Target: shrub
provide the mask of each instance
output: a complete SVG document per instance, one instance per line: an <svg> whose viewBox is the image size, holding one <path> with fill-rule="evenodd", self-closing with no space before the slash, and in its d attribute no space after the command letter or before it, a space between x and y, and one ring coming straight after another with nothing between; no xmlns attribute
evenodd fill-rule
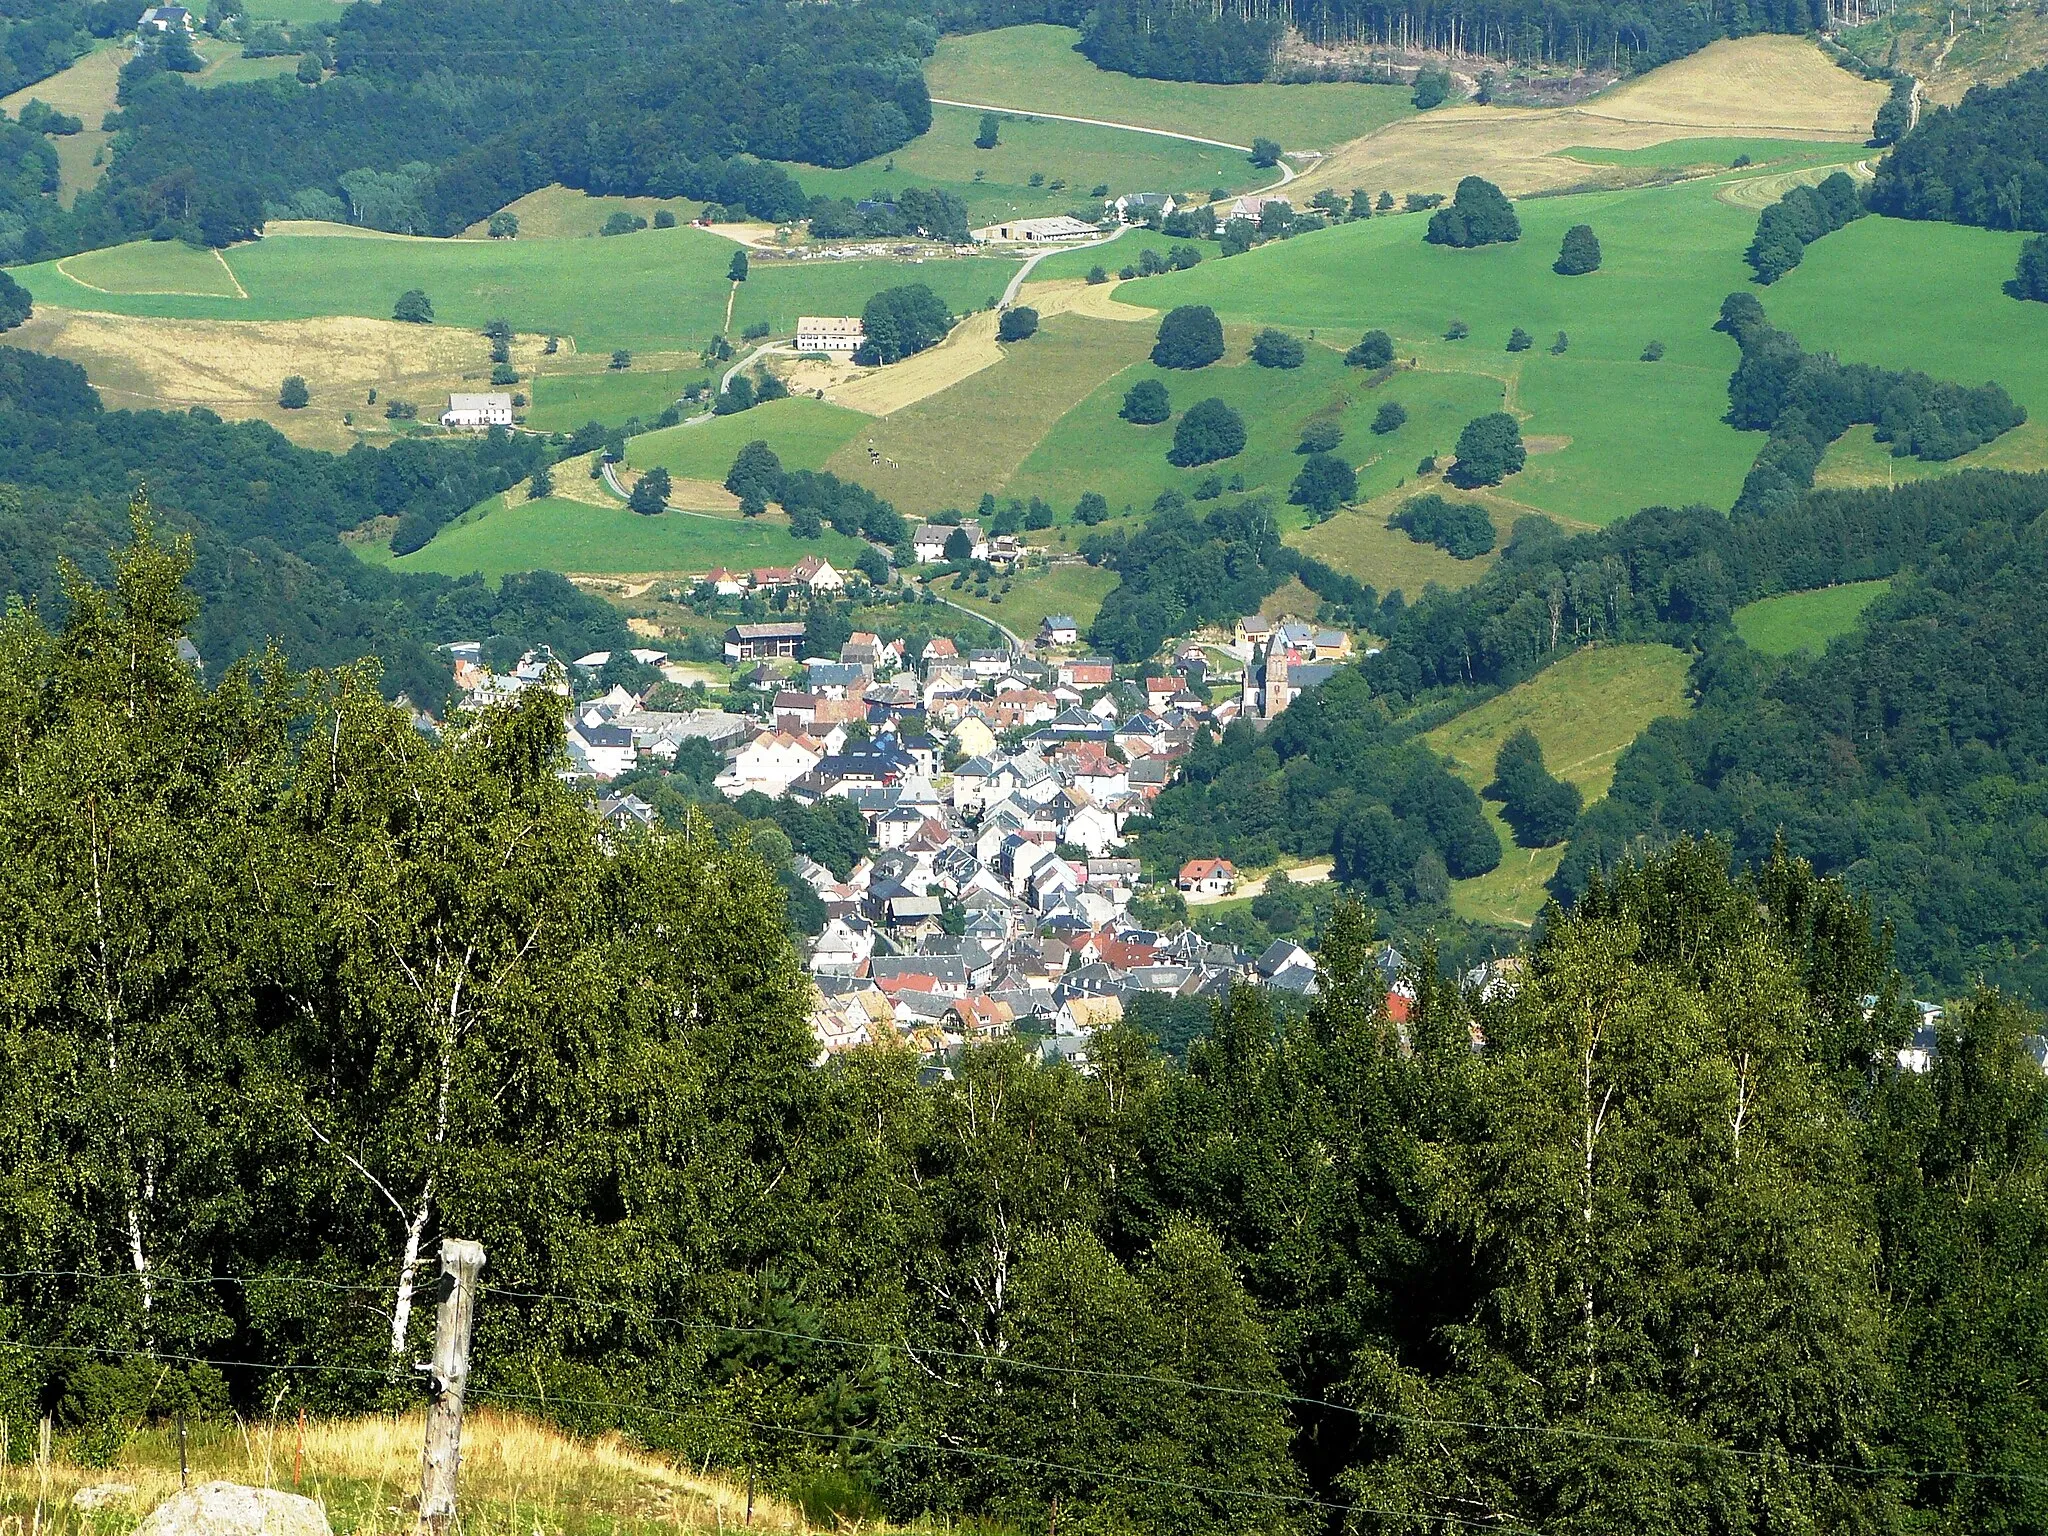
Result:
<svg viewBox="0 0 2048 1536"><path fill-rule="evenodd" d="M1175 369L1198 369L1220 360L1225 351L1222 327L1214 311L1207 306L1181 306L1172 310L1162 319L1151 358L1156 366Z"/></svg>
<svg viewBox="0 0 2048 1536"><path fill-rule="evenodd" d="M1119 414L1124 419L1136 424L1156 424L1166 421L1171 415L1170 397L1166 388L1160 381L1147 379L1135 384L1127 391Z"/></svg>
<svg viewBox="0 0 2048 1536"><path fill-rule="evenodd" d="M1518 326L1513 328L1507 342L1507 351L1511 353L1525 352L1533 347L1533 340L1526 330Z"/></svg>
<svg viewBox="0 0 2048 1536"><path fill-rule="evenodd" d="M392 314L395 321L419 324L432 324L435 318L432 304L427 294L421 289L411 289L402 294L394 305Z"/></svg>
<svg viewBox="0 0 2048 1536"><path fill-rule="evenodd" d="M1427 242L1461 249L1515 241L1521 236L1519 222L1508 199L1497 186L1477 176L1467 176L1459 182L1452 204L1433 213L1425 238Z"/></svg>
<svg viewBox="0 0 2048 1536"><path fill-rule="evenodd" d="M278 403L283 409L294 410L305 408L309 403L309 391L302 376L292 375L285 378L282 382L278 397Z"/></svg>
<svg viewBox="0 0 2048 1536"><path fill-rule="evenodd" d="M1567 333L1559 330L1555 340L1549 350L1554 355L1562 355L1568 350L1569 342Z"/></svg>
<svg viewBox="0 0 2048 1536"><path fill-rule="evenodd" d="M1271 168L1277 165L1282 155L1282 146L1279 142L1263 137L1254 137L1249 158L1254 165L1263 168Z"/></svg>
<svg viewBox="0 0 2048 1536"><path fill-rule="evenodd" d="M1377 370L1391 366L1394 354L1392 339L1385 330L1376 329L1365 332L1359 343L1347 351L1344 359L1347 365Z"/></svg>
<svg viewBox="0 0 2048 1536"><path fill-rule="evenodd" d="M1465 339L1470 335L1470 328L1467 322L1462 319L1454 318L1447 327L1445 333L1445 339L1453 341Z"/></svg>
<svg viewBox="0 0 2048 1536"><path fill-rule="evenodd" d="M1553 266L1553 271L1560 275L1572 276L1589 274L1599 269L1603 257L1598 239L1590 225L1580 224L1569 228L1563 238L1559 255Z"/></svg>
<svg viewBox="0 0 2048 1536"><path fill-rule="evenodd" d="M1106 270L1100 265L1093 266L1087 275L1087 282L1092 285L1098 285L1106 283L1109 279Z"/></svg>
<svg viewBox="0 0 2048 1536"><path fill-rule="evenodd" d="M1306 425L1302 431L1296 452L1304 454L1325 453L1334 449L1343 441L1344 431L1341 425L1333 420L1317 420Z"/></svg>
<svg viewBox="0 0 2048 1536"><path fill-rule="evenodd" d="M729 264L727 276L729 281L735 283L742 283L747 280L749 273L749 260L747 251L742 248L734 252Z"/></svg>
<svg viewBox="0 0 2048 1536"><path fill-rule="evenodd" d="M1038 328L1039 316L1034 307L1019 306L1003 312L998 321L997 335L1000 342L1020 342L1033 336Z"/></svg>
<svg viewBox="0 0 2048 1536"><path fill-rule="evenodd" d="M1075 521L1085 526L1096 526L1109 517L1109 509L1105 498L1098 492L1091 491L1082 494L1078 500L1074 512Z"/></svg>
<svg viewBox="0 0 2048 1536"><path fill-rule="evenodd" d="M1461 432L1455 449L1456 461L1447 475L1452 483L1466 489L1496 484L1523 467L1526 456L1516 419L1503 412L1494 412L1470 421Z"/></svg>
<svg viewBox="0 0 2048 1536"><path fill-rule="evenodd" d="M495 239L517 238L519 223L517 215L510 212L501 210L490 217L487 227L489 237Z"/></svg>
<svg viewBox="0 0 2048 1536"><path fill-rule="evenodd" d="M657 229L671 229L677 227L678 220L673 210L664 208L656 211L653 216L653 227Z"/></svg>
<svg viewBox="0 0 2048 1536"><path fill-rule="evenodd" d="M1213 397L1199 402L1186 412L1176 427L1173 444L1167 456L1170 463L1185 468L1229 458L1241 452L1246 445L1246 432L1242 417L1223 400Z"/></svg>
<svg viewBox="0 0 2048 1536"><path fill-rule="evenodd" d="M1323 452L1310 454L1290 487L1289 501L1325 516L1354 498L1357 492L1356 476L1352 466L1334 454Z"/></svg>
<svg viewBox="0 0 2048 1536"><path fill-rule="evenodd" d="M1494 527L1482 508L1470 504L1452 503L1433 493L1409 499L1389 521L1389 526L1402 530L1415 542L1433 544L1460 560L1474 559L1492 550L1497 540Z"/></svg>
<svg viewBox="0 0 2048 1536"><path fill-rule="evenodd" d="M1661 340L1652 340L1646 344L1640 356L1641 361L1654 363L1660 361L1665 354L1665 347Z"/></svg>
<svg viewBox="0 0 2048 1536"><path fill-rule="evenodd" d="M1399 402L1389 400L1381 404L1371 424L1371 430L1377 435L1388 435L1400 429L1408 419L1406 410Z"/></svg>
<svg viewBox="0 0 2048 1536"><path fill-rule="evenodd" d="M1419 111L1427 111L1443 103L1450 95L1452 83L1449 73L1443 70L1421 69L1413 82L1412 104Z"/></svg>
<svg viewBox="0 0 2048 1536"><path fill-rule="evenodd" d="M983 150L991 150L999 144L999 119L995 113L985 113L981 118L975 144L976 148Z"/></svg>
<svg viewBox="0 0 2048 1536"><path fill-rule="evenodd" d="M602 236L617 236L638 231L647 227L646 219L625 210L616 210L608 216L600 231Z"/></svg>
<svg viewBox="0 0 2048 1536"><path fill-rule="evenodd" d="M608 365L610 369L622 371L630 368L632 363L632 355L629 349L615 349L612 353Z"/></svg>
<svg viewBox="0 0 2048 1536"><path fill-rule="evenodd" d="M1305 360L1305 348L1300 339L1278 329L1268 328L1260 331L1254 339L1250 355L1253 363L1266 368L1292 369L1301 367Z"/></svg>

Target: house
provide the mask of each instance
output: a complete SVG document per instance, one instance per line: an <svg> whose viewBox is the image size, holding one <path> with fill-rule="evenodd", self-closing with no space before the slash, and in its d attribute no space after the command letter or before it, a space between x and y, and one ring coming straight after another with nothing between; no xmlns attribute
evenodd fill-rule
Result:
<svg viewBox="0 0 2048 1536"><path fill-rule="evenodd" d="M1291 213L1292 209L1291 200L1285 196L1252 194L1240 197L1231 203L1224 223L1241 218L1258 222L1268 204L1275 204Z"/></svg>
<svg viewBox="0 0 2048 1536"><path fill-rule="evenodd" d="M1074 617L1064 614L1048 615L1042 622L1036 641L1042 646L1060 646L1076 644L1078 640L1078 627Z"/></svg>
<svg viewBox="0 0 2048 1536"><path fill-rule="evenodd" d="M1087 1035L1121 1021L1124 1015L1121 996L1094 996L1078 995L1070 997L1059 1005L1054 1015L1061 1034Z"/></svg>
<svg viewBox="0 0 2048 1536"><path fill-rule="evenodd" d="M838 317L800 316L797 322L796 345L798 353L818 353L850 356L865 344L866 339L863 322L860 317Z"/></svg>
<svg viewBox="0 0 2048 1536"><path fill-rule="evenodd" d="M596 803L601 825L619 829L631 827L650 828L658 823L659 815L650 804L631 792L622 795L602 796Z"/></svg>
<svg viewBox="0 0 2048 1536"><path fill-rule="evenodd" d="M956 528L966 535L970 548L969 559L984 560L988 557L988 544L986 536L977 521L969 520L957 525L930 523L920 525L912 536L913 561L920 564L935 563L945 559L945 547Z"/></svg>
<svg viewBox="0 0 2048 1536"><path fill-rule="evenodd" d="M1064 243L1095 238L1102 232L1094 225L1063 214L1055 216L1021 219L975 229L971 232L973 240L979 243Z"/></svg>
<svg viewBox="0 0 2048 1536"><path fill-rule="evenodd" d="M1173 213L1178 205L1170 194L1146 192L1126 194L1115 199L1113 207L1120 221L1125 224L1149 223L1154 218L1163 219Z"/></svg>
<svg viewBox="0 0 2048 1536"><path fill-rule="evenodd" d="M813 945L810 966L814 972L836 970L850 975L870 959L875 947L876 936L872 925L857 915L834 916L827 921Z"/></svg>
<svg viewBox="0 0 2048 1536"><path fill-rule="evenodd" d="M749 583L754 590L763 591L796 585L792 568L755 568L748 573Z"/></svg>
<svg viewBox="0 0 2048 1536"><path fill-rule="evenodd" d="M745 573L736 573L719 566L707 573L703 579L704 583L710 585L718 595L735 597L744 595L747 589Z"/></svg>
<svg viewBox="0 0 2048 1536"><path fill-rule="evenodd" d="M189 42L193 38L194 28L190 12L186 7L174 5L160 5L151 7L142 12L137 25L137 52L146 52L169 36L180 35Z"/></svg>
<svg viewBox="0 0 2048 1536"><path fill-rule="evenodd" d="M455 393L450 395L448 408L439 418L444 427L479 430L495 426L513 426L513 398L508 391L482 393Z"/></svg>
<svg viewBox="0 0 2048 1536"><path fill-rule="evenodd" d="M1088 657L1059 663L1057 670L1057 680L1062 686L1078 690L1085 690L1108 687L1113 680L1113 663L1106 658Z"/></svg>
<svg viewBox="0 0 2048 1536"><path fill-rule="evenodd" d="M971 760L980 758L995 751L997 744L996 734L979 712L969 712L951 730L950 743L953 750L965 754Z"/></svg>
<svg viewBox="0 0 2048 1536"><path fill-rule="evenodd" d="M846 585L844 577L827 560L812 554L799 561L791 570L794 580L815 592L842 592Z"/></svg>
<svg viewBox="0 0 2048 1536"><path fill-rule="evenodd" d="M1183 893L1211 896L1226 896L1236 888L1237 874L1231 861L1224 859L1199 858L1188 861L1178 873L1176 884Z"/></svg>
<svg viewBox="0 0 2048 1536"><path fill-rule="evenodd" d="M823 745L804 734L785 730L763 731L738 750L714 780L714 786L731 799L755 790L772 798L781 798L793 781L814 769L826 756Z"/></svg>
<svg viewBox="0 0 2048 1536"><path fill-rule="evenodd" d="M1260 615L1249 615L1236 622L1233 638L1233 648L1242 659L1249 661L1270 642L1274 627Z"/></svg>
<svg viewBox="0 0 2048 1536"><path fill-rule="evenodd" d="M570 724L566 739L567 749L574 770L581 775L606 781L631 770L637 765L633 735L629 729L609 724L590 724L578 718Z"/></svg>
<svg viewBox="0 0 2048 1536"><path fill-rule="evenodd" d="M772 658L795 658L801 649L806 627L802 622L777 622L773 623L737 624L727 628L724 644L724 655L731 662Z"/></svg>

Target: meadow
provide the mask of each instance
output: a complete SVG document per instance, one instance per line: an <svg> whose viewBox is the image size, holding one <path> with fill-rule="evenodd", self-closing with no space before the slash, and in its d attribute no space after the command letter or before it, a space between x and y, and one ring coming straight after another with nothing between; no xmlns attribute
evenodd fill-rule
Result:
<svg viewBox="0 0 2048 1536"><path fill-rule="evenodd" d="M1746 137L1703 137L1676 139L1652 145L1630 148L1570 146L1555 153L1582 163L1644 169L1729 168L1737 158L1747 157L1754 167L1781 169L1794 162L1840 162L1847 149L1840 142L1805 142L1787 139Z"/></svg>
<svg viewBox="0 0 2048 1536"><path fill-rule="evenodd" d="M1112 121L1249 145L1254 137L1272 137L1289 149L1327 149L1412 114L1408 87L1344 83L1221 85L1150 80L1098 69L1074 48L1080 34L1069 27L1025 25L941 39L924 72L932 96L958 101Z"/></svg>
<svg viewBox="0 0 2048 1536"><path fill-rule="evenodd" d="M628 439L626 463L638 473L659 466L678 478L722 482L742 446L757 439L768 442L786 469L818 469L869 420L859 413L813 399L792 398L765 403L745 412L658 430Z"/></svg>
<svg viewBox="0 0 2048 1536"><path fill-rule="evenodd" d="M532 403L526 414L526 425L537 431L572 431L593 420L609 424L622 422L631 417L655 418L691 386L711 383L712 371L704 366L646 367L638 357L631 369L590 372L536 372L527 386ZM550 366L544 359L541 368Z"/></svg>
<svg viewBox="0 0 2048 1536"><path fill-rule="evenodd" d="M1164 191L1205 200L1213 187L1234 193L1272 181L1274 173L1251 164L1245 153L1158 136L1012 113L1002 116L997 147L987 151L974 147L982 114L971 109L935 106L932 130L895 152L846 169L792 166L806 194L861 199L911 186L941 188L963 199L974 227L1006 218L1065 213L1081 207L1099 211L1101 199L1090 195L1096 185L1107 185L1110 195L1141 191ZM1036 188L1029 183L1035 173L1042 181Z"/></svg>
<svg viewBox="0 0 2048 1536"><path fill-rule="evenodd" d="M1685 713L1688 658L1673 647L1646 644L1593 647L1577 651L1530 679L1461 714L1426 734L1423 742L1449 759L1451 770L1478 791L1491 781L1498 748L1512 732L1526 727L1536 735L1551 773L1579 787L1588 805L1606 795L1619 756L1654 718ZM1486 812L1502 841L1503 862L1490 874L1452 884L1452 908L1460 916L1476 922L1528 926L1547 899L1543 888L1561 862L1564 846L1530 850L1516 846L1495 802L1485 801Z"/></svg>
<svg viewBox="0 0 2048 1536"><path fill-rule="evenodd" d="M1415 484L1356 507L1344 508L1326 520L1283 535L1287 543L1385 593L1398 590L1412 602L1431 584L1452 590L1475 582L1493 565L1512 528L1513 518L1506 510L1448 488L1439 479ZM1404 531L1388 526L1388 519L1411 497L1429 490L1455 501L1474 501L1486 509L1497 533L1496 551L1470 559L1457 559L1432 543L1413 541Z"/></svg>
<svg viewBox="0 0 2048 1536"><path fill-rule="evenodd" d="M999 602L977 598L970 587L955 591L943 582L937 589L947 598L1002 623L1029 641L1045 618L1056 613L1071 616L1084 631L1092 623L1109 592L1119 583L1115 572L1081 563L1064 562L1022 575Z"/></svg>
<svg viewBox="0 0 2048 1536"><path fill-rule="evenodd" d="M790 564L812 552L849 567L864 545L826 529L820 540L797 540L779 515L746 521L736 515L674 510L646 517L619 504L598 505L561 494L530 502L521 487L479 505L442 531L425 548L403 557L392 557L384 544L357 548L361 557L402 570L458 575L474 571L494 580L508 573L547 568L573 574L608 575L703 572L717 566L740 568ZM557 475L575 472L565 465Z"/></svg>
<svg viewBox="0 0 2048 1536"><path fill-rule="evenodd" d="M572 335L583 352L698 346L722 328L730 285L724 277L735 246L725 238L686 226L591 241L549 240L479 241L377 236L336 227L336 234L284 234L230 249L224 257L248 299L176 293L183 265L145 276L164 248L148 241L19 269L13 274L44 304L125 314L179 318L275 320L339 314L387 318L398 295L414 287L428 292L440 324L474 328L499 315L520 331ZM855 313L876 290L910 281L926 282L957 310L982 304L1003 288L1016 264L1007 258L966 257L915 262L872 260L757 261L734 306L733 328L764 320L778 333L792 329L799 313ZM123 292L99 292L101 272L113 275Z"/></svg>
<svg viewBox="0 0 2048 1536"><path fill-rule="evenodd" d="M1984 467L2029 470L2048 468L2048 306L2005 297L2001 285L2011 277L2023 235L1955 225L1868 217L1810 245L1801 265L1760 295L1773 322L1797 335L1809 351L1834 351L1846 361L1918 369L1938 378L1970 385L1996 379L2029 413L2029 422L1943 468ZM1867 484L1924 472L1930 467L1897 460L1881 451L1862 455ZM1855 462L1856 446L1847 444L1829 460L1840 484L1847 464Z"/></svg>
<svg viewBox="0 0 2048 1536"><path fill-rule="evenodd" d="M1775 657L1802 651L1821 651L1833 637L1854 631L1867 607L1890 588L1890 580L1875 580L1781 595L1751 603L1734 610L1733 621L1737 633L1752 649Z"/></svg>
<svg viewBox="0 0 2048 1536"><path fill-rule="evenodd" d="M1517 243L1467 251L1428 246L1419 217L1374 218L1266 245L1244 255L1120 286L1117 297L1161 309L1180 304L1209 304L1228 322L1279 324L1346 346L1368 327L1391 331L1400 356L1419 359L1424 368L1489 380L1528 434L1558 443L1500 489L1505 496L1575 521L1603 524L1652 504L1730 503L1761 442L1723 424L1726 380L1739 358L1734 342L1711 329L1724 295L1745 285L1741 253L1753 233L1754 216L1716 201L1709 183L1524 201L1517 208L1525 232ZM1550 270L1566 227L1590 222L1602 240L1604 266L1589 277L1564 278ZM1533 351L1506 352L1509 331L1519 324L1536 339ZM1459 342L1444 339L1452 320L1464 320L1472 334ZM1651 340L1665 343L1661 362L1639 361ZM1548 350L1561 330L1569 340L1564 355Z"/></svg>

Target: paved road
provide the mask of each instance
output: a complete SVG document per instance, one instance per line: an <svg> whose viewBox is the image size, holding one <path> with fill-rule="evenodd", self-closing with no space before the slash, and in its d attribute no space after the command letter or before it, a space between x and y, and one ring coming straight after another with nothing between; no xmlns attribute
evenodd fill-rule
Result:
<svg viewBox="0 0 2048 1536"><path fill-rule="evenodd" d="M991 625L1005 637L1014 651L1022 653L1028 648L1020 636L999 621L986 614L942 596L925 583L922 589L924 593L940 604L947 606Z"/></svg>
<svg viewBox="0 0 2048 1536"><path fill-rule="evenodd" d="M1097 126L1181 140L1250 154L1252 147L1180 132L1121 122L1038 111L1032 109L932 98L933 103L989 112L996 112ZM1283 160L1277 163L1278 179L1259 191L1269 191L1295 180L1297 173Z"/></svg>

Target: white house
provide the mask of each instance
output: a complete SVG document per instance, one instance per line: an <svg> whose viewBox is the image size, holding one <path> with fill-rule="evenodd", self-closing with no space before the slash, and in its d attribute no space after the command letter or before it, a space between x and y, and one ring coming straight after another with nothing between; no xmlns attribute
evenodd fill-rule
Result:
<svg viewBox="0 0 2048 1536"><path fill-rule="evenodd" d="M1257 222L1267 204L1277 204L1291 213L1292 209L1291 200L1285 196L1252 194L1237 198L1230 206L1225 221L1242 218Z"/></svg>
<svg viewBox="0 0 2048 1536"><path fill-rule="evenodd" d="M609 724L591 724L579 719L572 723L567 733L566 745L571 762L578 774L606 781L631 770L637 765L633 734L629 729Z"/></svg>
<svg viewBox="0 0 2048 1536"><path fill-rule="evenodd" d="M1236 888L1237 874L1231 861L1224 859L1199 858L1187 862L1180 871L1177 880L1178 887L1183 893L1210 896L1226 896Z"/></svg>
<svg viewBox="0 0 2048 1536"><path fill-rule="evenodd" d="M146 51L167 37L175 34L183 37L189 42L193 38L194 28L190 12L186 7L175 5L160 5L147 8L142 12L137 25L138 52Z"/></svg>
<svg viewBox="0 0 2048 1536"><path fill-rule="evenodd" d="M810 963L813 970L840 969L850 973L868 960L874 949L876 940L872 926L859 916L833 917L828 921L814 944Z"/></svg>
<svg viewBox="0 0 2048 1536"><path fill-rule="evenodd" d="M449 407L440 418L442 425L450 428L482 429L494 426L513 426L513 407L510 393L489 392L472 394L464 393L451 394Z"/></svg>
<svg viewBox="0 0 2048 1536"><path fill-rule="evenodd" d="M1132 193L1119 196L1113 206L1120 221L1126 224L1144 223L1156 215L1162 219L1175 212L1178 205L1170 193Z"/></svg>
<svg viewBox="0 0 2048 1536"><path fill-rule="evenodd" d="M1076 644L1078 640L1078 625L1071 615L1055 614L1046 617L1042 622L1037 639L1040 645L1060 646Z"/></svg>
<svg viewBox="0 0 2048 1536"><path fill-rule="evenodd" d="M803 557L792 569L793 577L814 592L842 592L845 587L844 577L827 560L815 555Z"/></svg>
<svg viewBox="0 0 2048 1536"><path fill-rule="evenodd" d="M1021 219L972 230L972 238L979 243L1063 243L1093 238L1101 234L1096 226L1066 215Z"/></svg>
<svg viewBox="0 0 2048 1536"><path fill-rule="evenodd" d="M858 317L836 317L800 316L797 323L796 345L798 353L817 353L851 355L863 346L866 339L862 320Z"/></svg>
<svg viewBox="0 0 2048 1536"><path fill-rule="evenodd" d="M989 552L987 538L977 521L968 520L958 525L927 523L919 526L912 537L913 555L916 564L934 563L943 559L945 546L956 525L966 536L970 545L970 559L985 560Z"/></svg>
<svg viewBox="0 0 2048 1536"><path fill-rule="evenodd" d="M806 735L784 731L763 731L737 750L714 780L714 786L729 798L737 798L753 789L778 799L792 782L814 768L826 756L821 744Z"/></svg>

